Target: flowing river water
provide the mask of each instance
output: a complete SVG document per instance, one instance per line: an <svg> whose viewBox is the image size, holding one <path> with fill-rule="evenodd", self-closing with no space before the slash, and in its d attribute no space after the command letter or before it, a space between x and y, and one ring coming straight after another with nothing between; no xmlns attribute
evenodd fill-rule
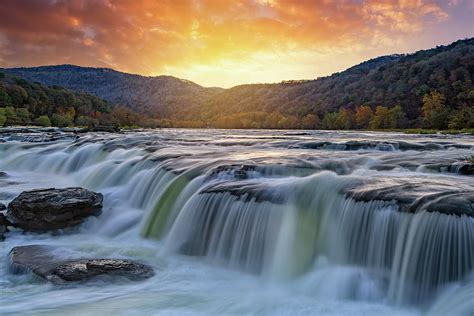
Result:
<svg viewBox="0 0 474 316"><path fill-rule="evenodd" d="M8 174L0 177L0 202L6 204L23 191L36 188L79 186L104 194L104 210L100 216L89 219L76 230L51 234L26 234L13 230L0 245L0 315L338 315L474 315L474 182L472 161L474 142L473 136L421 135L316 131L308 132L245 130L174 130L170 129L119 134L93 133L76 135L68 132L0 133L0 170ZM64 258L78 256L124 258L148 264L155 269L155 276L145 281L107 283L99 281L62 287L39 281L30 275L13 274L7 257L11 247L30 244L58 245Z"/></svg>

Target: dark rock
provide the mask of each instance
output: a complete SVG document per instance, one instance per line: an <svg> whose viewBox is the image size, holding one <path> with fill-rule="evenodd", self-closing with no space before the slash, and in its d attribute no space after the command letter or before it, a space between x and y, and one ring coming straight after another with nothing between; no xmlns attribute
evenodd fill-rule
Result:
<svg viewBox="0 0 474 316"><path fill-rule="evenodd" d="M61 229L75 226L82 223L85 218L92 215L99 215L101 211L103 198L102 194L93 192L85 189L77 188L53 189L42 189L23 192L8 205L8 209L7 216L14 226L19 227L27 231L33 231L40 232Z"/></svg>
<svg viewBox="0 0 474 316"><path fill-rule="evenodd" d="M255 171L256 167L255 165L233 164L229 165L222 165L218 166L210 171L207 176L205 181L209 181L211 179L216 178L220 174L226 173L236 179L240 180L244 180L249 178L249 173Z"/></svg>
<svg viewBox="0 0 474 316"><path fill-rule="evenodd" d="M10 226L11 224L7 219L4 214L0 213L0 241L3 241L5 238L4 234L7 232L8 232L8 230L7 226Z"/></svg>
<svg viewBox="0 0 474 316"><path fill-rule="evenodd" d="M90 259L86 258L72 259L65 259L57 256L62 250L54 247L41 245L30 245L26 246L14 247L10 252L11 265L13 272L19 273L30 271L41 278L45 279L54 284L64 284L70 282L77 282L89 280L99 276L118 277L123 277L135 281L141 280L152 277L154 273L151 267L133 261L121 259Z"/></svg>
<svg viewBox="0 0 474 316"><path fill-rule="evenodd" d="M2 203L0 203L0 211L2 211L6 210L6 206Z"/></svg>
<svg viewBox="0 0 474 316"><path fill-rule="evenodd" d="M357 183L343 189L343 193L355 200L361 202L382 201L396 203L400 212L416 213L423 211L440 213L450 215L474 217L474 191L469 186L458 183L444 183L431 180L423 180L414 178L408 179L401 178L370 181L367 183Z"/></svg>
<svg viewBox="0 0 474 316"><path fill-rule="evenodd" d="M8 174L5 172L0 171L0 178L4 178L8 177Z"/></svg>
<svg viewBox="0 0 474 316"><path fill-rule="evenodd" d="M91 127L79 130L78 132L81 133L96 132L113 133L117 133L121 131L120 127L116 126L98 126L96 127Z"/></svg>
<svg viewBox="0 0 474 316"><path fill-rule="evenodd" d="M474 175L474 163L465 163L460 166L456 168L457 173L464 175Z"/></svg>

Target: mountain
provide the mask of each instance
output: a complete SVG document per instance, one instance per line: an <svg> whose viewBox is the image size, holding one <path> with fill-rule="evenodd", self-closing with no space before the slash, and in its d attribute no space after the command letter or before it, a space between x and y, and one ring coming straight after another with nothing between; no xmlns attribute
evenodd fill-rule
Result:
<svg viewBox="0 0 474 316"><path fill-rule="evenodd" d="M4 69L4 71L32 81L37 82L50 86L60 86L70 89L96 95L112 103L126 106L142 113L148 113L154 116L174 118L178 108L181 115L188 111L192 112L209 98L223 90L218 88L205 88L190 81L184 80L169 76L150 77L124 73L106 68L81 67L72 65L61 65L57 66L46 66L27 68L16 68Z"/></svg>
<svg viewBox="0 0 474 316"><path fill-rule="evenodd" d="M396 55L380 57L363 63L336 74L326 77L304 82L284 82L277 84L258 84L238 86L224 91L211 99L207 106L211 107L210 112L222 111L226 114L253 111L277 112L300 116L310 113L322 114L329 111L336 111L342 107L353 109L357 106L365 104L374 107L378 105L383 105L389 107L400 104L410 120L419 116L423 96L431 90L436 90L442 93L453 107L474 105L474 38L461 40L447 46L442 46L408 55Z"/></svg>
<svg viewBox="0 0 474 316"><path fill-rule="evenodd" d="M305 116L312 115L311 121L322 121L326 114L348 109L350 116L360 105L367 105L373 110L380 105L390 109L398 105L397 111L401 110L406 117L404 126L421 126L421 119L423 98L433 92L440 93L440 101L453 113L468 110L465 115L469 116L474 105L474 38L458 41L446 46L442 46L406 55L392 55L375 58L330 76L306 81L286 81L274 84L246 84L227 89L202 87L192 82L168 76L148 77L128 74L105 68L87 68L70 65L2 69L2 71L48 85L60 85L73 90L95 94L114 104L124 105L133 110L150 116L169 119L173 121L194 121L193 126L257 127L274 127L303 126L299 123ZM281 114L280 118L275 117L272 123L261 123L264 117L274 113ZM326 124L321 127L337 126ZM469 117L460 120L469 121Z"/></svg>

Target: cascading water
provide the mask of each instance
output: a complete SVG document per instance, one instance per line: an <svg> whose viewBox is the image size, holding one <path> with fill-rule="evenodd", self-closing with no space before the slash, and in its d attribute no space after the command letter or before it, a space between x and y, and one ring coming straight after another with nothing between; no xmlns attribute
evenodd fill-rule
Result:
<svg viewBox="0 0 474 316"><path fill-rule="evenodd" d="M77 185L101 192L105 195L105 211L100 217L88 220L76 234L62 236L9 234L2 255L14 245L36 242L38 238L44 243L66 245L81 253L91 252L141 260L157 268L157 276L140 285L111 285L110 291L118 291L120 297L131 300L130 313L150 314L163 311L215 314L293 313L340 314L421 313L441 315L452 301L461 301L451 308L461 315L472 315L474 306L466 302L474 287L474 183L471 164L467 159L473 155L474 141L466 136L445 140L415 135L335 133L316 132L302 135L257 131L250 137L239 131L166 130L124 134L94 134L47 143L20 142L26 138L4 136L5 142L0 144L0 169L9 175L0 179L2 190L0 200L7 202L23 190L43 186L58 187ZM39 311L52 311L31 284L7 275L6 268L0 270L0 285L8 288L5 298L6 312L24 312L17 289L26 286L35 300L31 303ZM118 304L107 289L91 289L96 296L83 294L80 287L70 291L82 295L78 300L57 302L65 313L71 304L78 304L91 311L99 300Z"/></svg>

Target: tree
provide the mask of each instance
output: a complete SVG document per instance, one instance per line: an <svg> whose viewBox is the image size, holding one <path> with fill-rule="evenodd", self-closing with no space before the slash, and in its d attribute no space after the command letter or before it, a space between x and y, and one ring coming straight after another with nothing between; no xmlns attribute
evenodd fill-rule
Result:
<svg viewBox="0 0 474 316"><path fill-rule="evenodd" d="M357 128L361 129L365 129L369 127L369 124L373 117L373 112L370 106L360 106L356 108L355 117L355 124Z"/></svg>
<svg viewBox="0 0 474 316"><path fill-rule="evenodd" d="M46 115L42 115L36 119L36 123L43 127L49 127L51 126L51 122L48 116Z"/></svg>
<svg viewBox="0 0 474 316"><path fill-rule="evenodd" d="M427 94L423 97L423 102L422 111L424 127L431 128L441 129L446 128L447 124L447 120L449 113L449 111L445 103L446 101L445 96L437 91L432 91L431 93Z"/></svg>
<svg viewBox="0 0 474 316"><path fill-rule="evenodd" d="M20 86L16 85L13 85L15 86L11 86L8 90L8 93L11 99L12 103L13 106L18 107L22 106L27 100L28 98L28 94L24 88Z"/></svg>
<svg viewBox="0 0 474 316"><path fill-rule="evenodd" d="M30 124L30 114L27 108L17 108L16 111L17 123L21 125L26 125Z"/></svg>
<svg viewBox="0 0 474 316"><path fill-rule="evenodd" d="M336 112L326 112L323 119L322 125L324 129L337 129L337 123L338 113Z"/></svg>
<svg viewBox="0 0 474 316"><path fill-rule="evenodd" d="M406 124L407 119L405 113L400 105L396 105L390 109L388 115L389 115L388 122L388 127L391 128L401 128L405 127L407 123Z"/></svg>
<svg viewBox="0 0 474 316"><path fill-rule="evenodd" d="M4 126L5 122L6 124L7 119L5 113L5 108L0 108L0 127Z"/></svg>
<svg viewBox="0 0 474 316"><path fill-rule="evenodd" d="M377 106L376 109L375 113L371 121L370 122L369 127L372 129L384 129L389 128L390 124L390 115L389 111L386 107L382 106Z"/></svg>
<svg viewBox="0 0 474 316"><path fill-rule="evenodd" d="M473 128L474 126L474 109L472 108L464 108L463 110L457 111L450 116L448 125L449 129L454 129Z"/></svg>
<svg viewBox="0 0 474 316"><path fill-rule="evenodd" d="M2 89L1 89L2 87L0 86L0 107L4 107L11 106L12 104L11 99L7 92Z"/></svg>
<svg viewBox="0 0 474 316"><path fill-rule="evenodd" d="M91 127L98 126L99 124L98 120L87 116L79 116L76 120L76 125L78 126L82 126Z"/></svg>
<svg viewBox="0 0 474 316"><path fill-rule="evenodd" d="M303 129L317 129L319 126L319 118L317 115L313 114L307 114L307 115L303 117L302 124L301 124Z"/></svg>
<svg viewBox="0 0 474 316"><path fill-rule="evenodd" d="M353 128L354 126L354 112L350 109L341 108L338 113L337 116L336 123L336 127L337 129L341 129L348 130Z"/></svg>
<svg viewBox="0 0 474 316"><path fill-rule="evenodd" d="M16 112L14 108L10 106L9 106L5 108L6 124L7 126L16 125L17 123L17 121Z"/></svg>
<svg viewBox="0 0 474 316"><path fill-rule="evenodd" d="M64 127L73 126L73 122L71 117L69 115L61 114L57 114L57 113L52 115L51 120L52 125L56 126L57 127Z"/></svg>

